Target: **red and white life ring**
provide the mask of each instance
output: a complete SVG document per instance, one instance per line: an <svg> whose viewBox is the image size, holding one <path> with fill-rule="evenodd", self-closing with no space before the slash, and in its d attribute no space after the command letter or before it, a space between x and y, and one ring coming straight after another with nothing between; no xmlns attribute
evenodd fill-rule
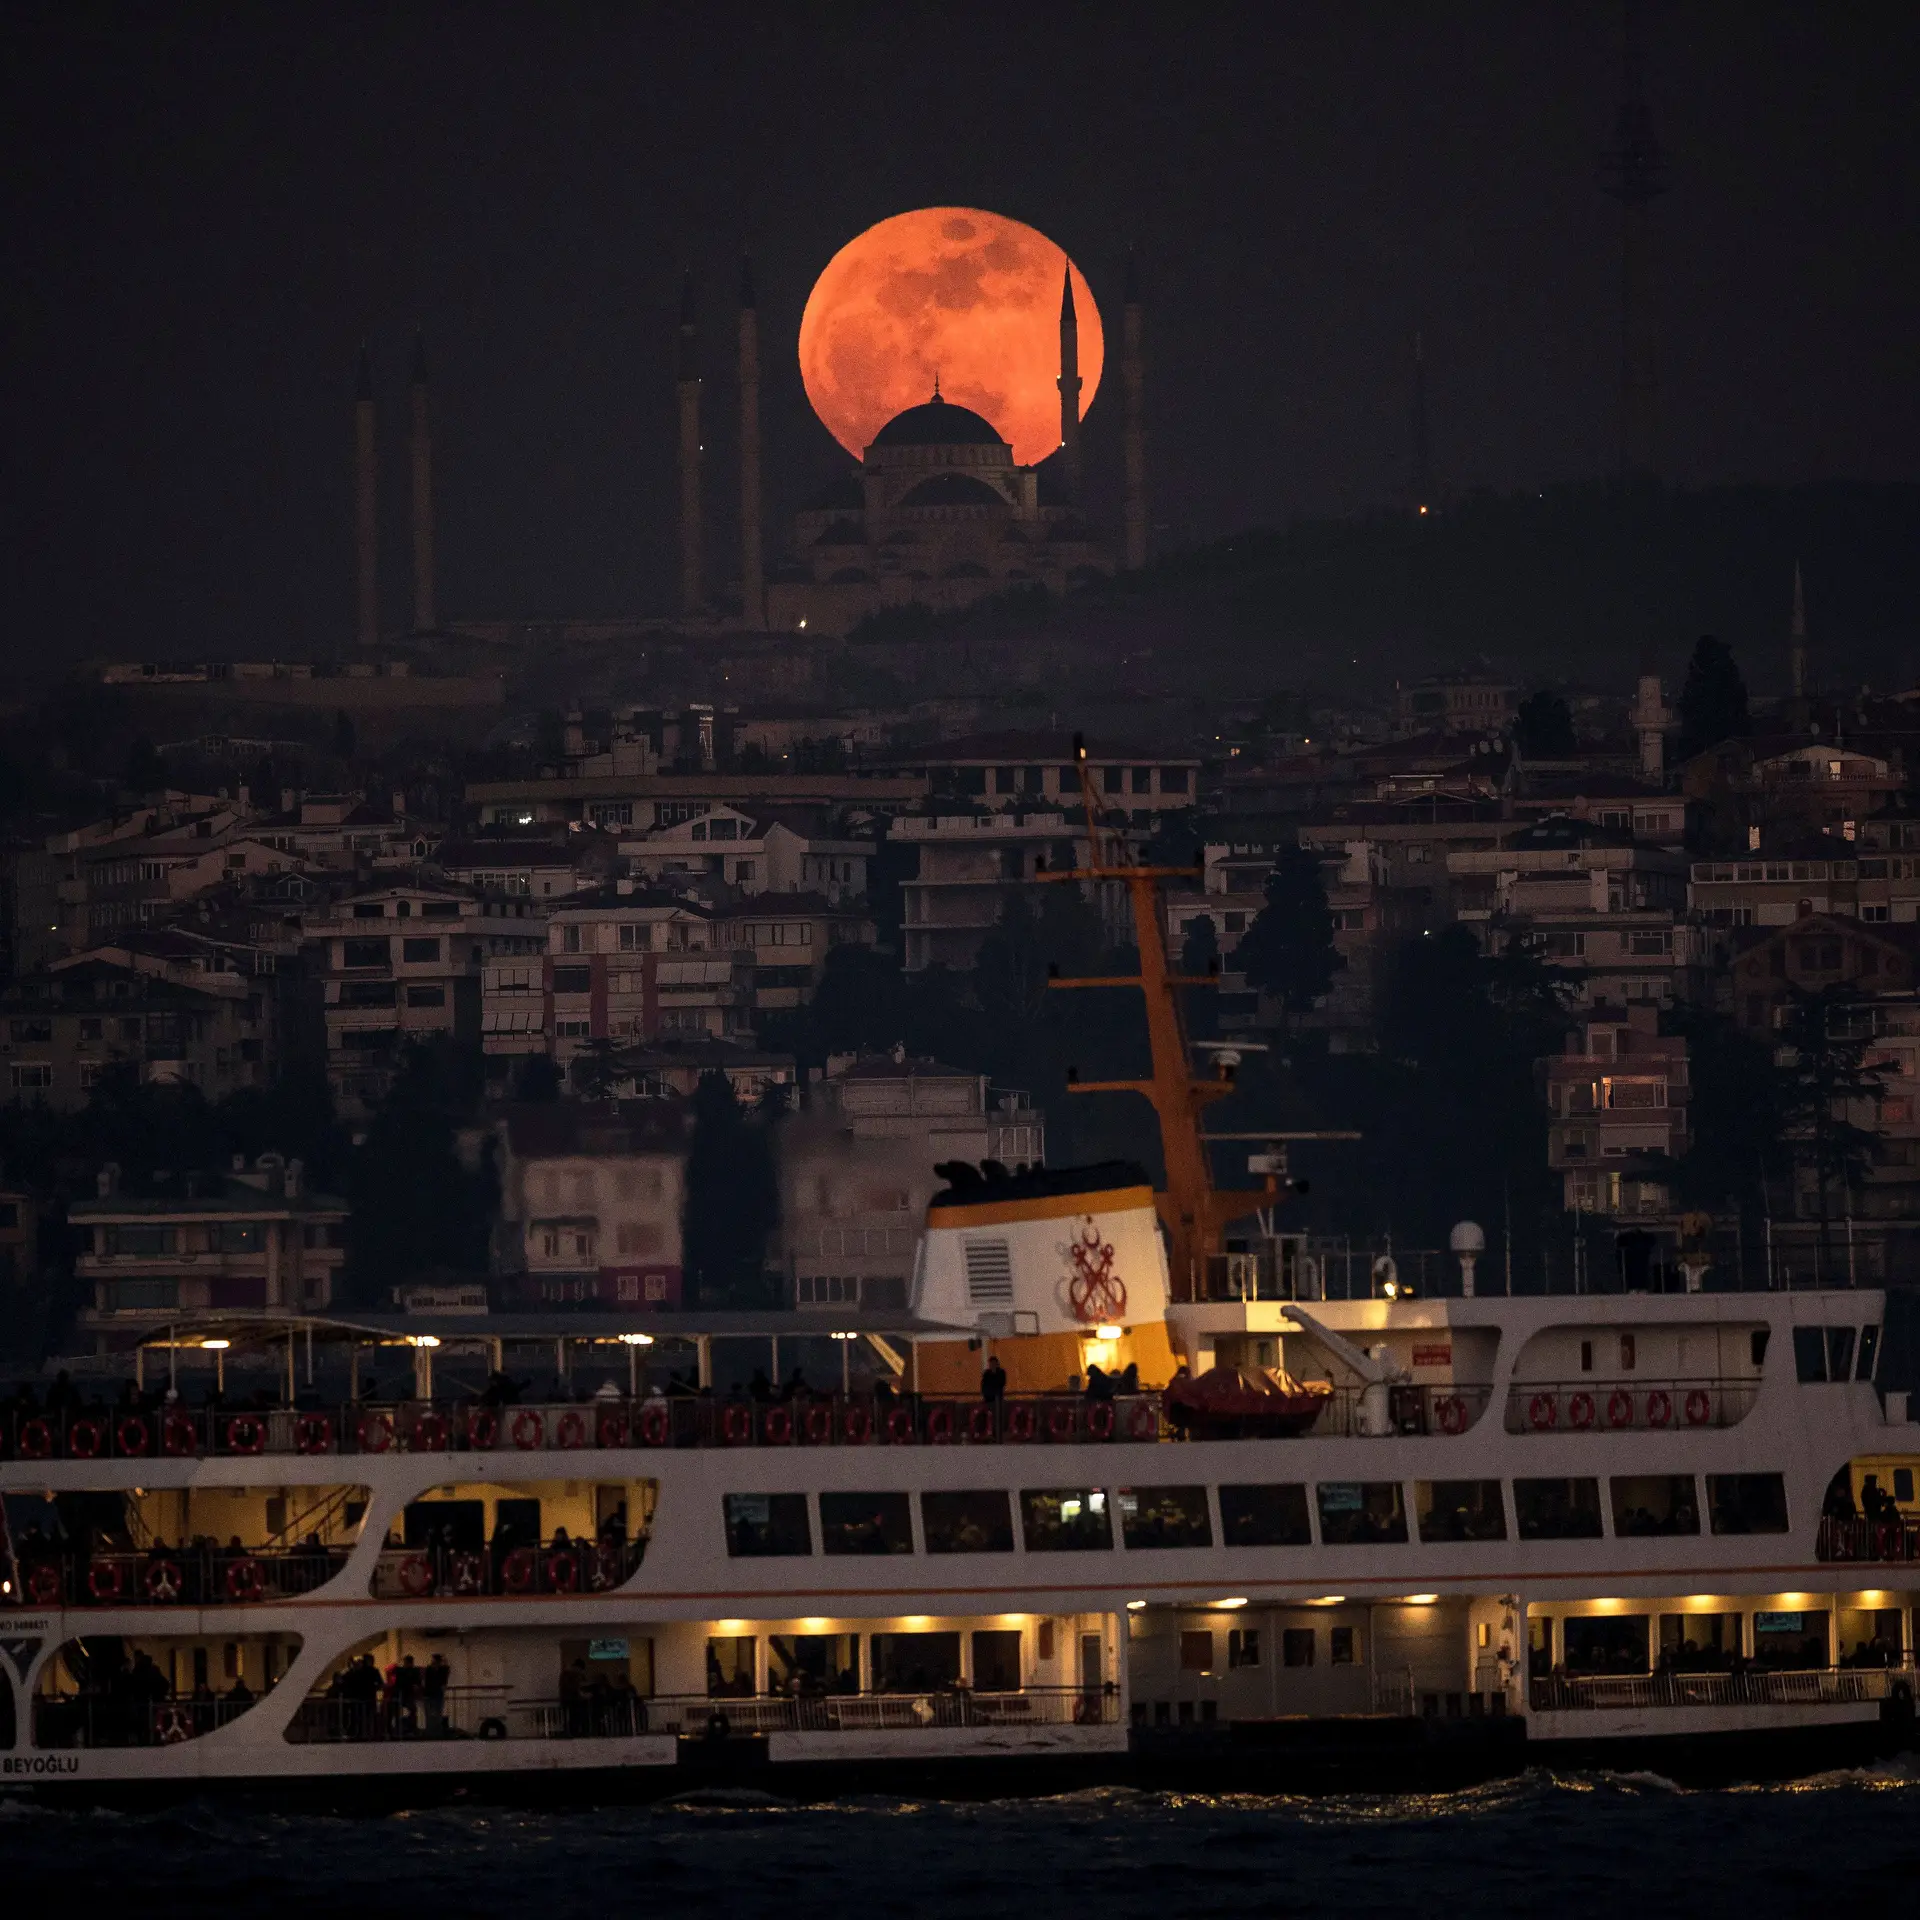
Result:
<svg viewBox="0 0 1920 1920"><path fill-rule="evenodd" d="M511 1593L525 1593L532 1588L539 1564L536 1554L532 1548L520 1547L514 1549L506 1555L501 1567L502 1585Z"/></svg>
<svg viewBox="0 0 1920 1920"><path fill-rule="evenodd" d="M809 1445L825 1445L830 1443L834 1426L832 1406L823 1401L816 1401L807 1407L803 1423L804 1438Z"/></svg>
<svg viewBox="0 0 1920 1920"><path fill-rule="evenodd" d="M298 1453L310 1456L323 1454L331 1450L333 1435L332 1421L328 1416L314 1411L300 1414L295 1423L295 1442Z"/></svg>
<svg viewBox="0 0 1920 1920"><path fill-rule="evenodd" d="M983 1401L973 1406L968 1413L967 1436L969 1441L975 1443L990 1442L995 1436L995 1410L992 1404Z"/></svg>
<svg viewBox="0 0 1920 1920"><path fill-rule="evenodd" d="M767 1409L762 1420L762 1432L764 1440L770 1445L791 1445L794 1435L794 1419L790 1407L783 1405L774 1405Z"/></svg>
<svg viewBox="0 0 1920 1920"><path fill-rule="evenodd" d="M940 1402L930 1409L926 1418L926 1439L933 1444L950 1444L954 1435L954 1414L951 1405Z"/></svg>
<svg viewBox="0 0 1920 1920"><path fill-rule="evenodd" d="M187 1457L198 1453L199 1437L195 1422L190 1415L177 1411L168 1415L162 1424L161 1439L163 1452L172 1457Z"/></svg>
<svg viewBox="0 0 1920 1920"><path fill-rule="evenodd" d="M37 1606L51 1606L59 1604L63 1596L64 1583L60 1567L52 1562L43 1561L34 1565L27 1575L26 1584L29 1596Z"/></svg>
<svg viewBox="0 0 1920 1920"><path fill-rule="evenodd" d="M1530 1399L1528 1409L1528 1425L1534 1431L1552 1430L1557 1423L1558 1408L1555 1396L1547 1393L1536 1393Z"/></svg>
<svg viewBox="0 0 1920 1920"><path fill-rule="evenodd" d="M264 1451L267 1437L266 1422L257 1414L243 1413L230 1418L226 1426L226 1447L232 1454L257 1455Z"/></svg>
<svg viewBox="0 0 1920 1920"><path fill-rule="evenodd" d="M500 1424L498 1414L492 1406L471 1407L467 1412L465 1423L465 1442L469 1450L491 1450L497 1444Z"/></svg>
<svg viewBox="0 0 1920 1920"><path fill-rule="evenodd" d="M745 1404L733 1403L724 1408L721 1425L723 1438L728 1445L743 1445L750 1439L752 1430L752 1412Z"/></svg>
<svg viewBox="0 0 1920 1920"><path fill-rule="evenodd" d="M1647 1395L1647 1421L1649 1426L1657 1429L1669 1426L1673 1418L1673 1406L1671 1394L1661 1389L1654 1389Z"/></svg>
<svg viewBox="0 0 1920 1920"><path fill-rule="evenodd" d="M544 1420L538 1409L522 1408L515 1413L510 1424L510 1437L514 1447L521 1451L536 1450L544 1441Z"/></svg>
<svg viewBox="0 0 1920 1920"><path fill-rule="evenodd" d="M1093 1402L1086 1410L1086 1429L1089 1437L1095 1440L1111 1440L1115 1426L1115 1411L1111 1402Z"/></svg>
<svg viewBox="0 0 1920 1920"><path fill-rule="evenodd" d="M224 1585L228 1599L240 1603L258 1602L265 1592L265 1570L260 1560L252 1555L246 1555L231 1562L226 1569Z"/></svg>
<svg viewBox="0 0 1920 1920"><path fill-rule="evenodd" d="M1568 1407L1568 1423L1571 1428L1581 1431L1589 1430L1594 1424L1596 1411L1595 1402L1592 1394L1583 1390L1571 1394Z"/></svg>
<svg viewBox="0 0 1920 1920"><path fill-rule="evenodd" d="M124 1577L122 1566L117 1560L102 1559L93 1562L89 1568L87 1580L89 1593L96 1602L106 1604L119 1600L122 1596Z"/></svg>
<svg viewBox="0 0 1920 1920"><path fill-rule="evenodd" d="M849 1444L864 1445L871 1439L873 1431L873 1418L871 1410L865 1405L856 1403L847 1406L842 1414L841 1423L842 1438Z"/></svg>
<svg viewBox="0 0 1920 1920"><path fill-rule="evenodd" d="M1443 1434L1458 1435L1464 1431L1467 1423L1467 1410L1464 1397L1449 1394L1437 1396L1433 1403L1434 1421Z"/></svg>
<svg viewBox="0 0 1920 1920"><path fill-rule="evenodd" d="M586 1417L577 1409L568 1409L560 1415L555 1425L554 1442L558 1448L566 1450L578 1450L586 1445L589 1431Z"/></svg>
<svg viewBox="0 0 1920 1920"><path fill-rule="evenodd" d="M424 1597L432 1591L435 1583L431 1563L426 1555L415 1553L403 1560L398 1570L398 1583L404 1595L413 1598Z"/></svg>
<svg viewBox="0 0 1920 1920"><path fill-rule="evenodd" d="M1141 1400L1130 1409L1127 1422L1127 1431L1130 1438L1136 1441L1154 1441L1159 1437L1160 1418L1158 1407L1151 1401Z"/></svg>
<svg viewBox="0 0 1920 1920"><path fill-rule="evenodd" d="M596 1445L603 1449L625 1448L629 1444L630 1424L626 1412L616 1409L601 1409L597 1415L595 1429Z"/></svg>
<svg viewBox="0 0 1920 1920"><path fill-rule="evenodd" d="M915 1418L911 1409L906 1407L895 1407L888 1414L886 1425L886 1437L890 1444L912 1444L917 1438Z"/></svg>
<svg viewBox="0 0 1920 1920"><path fill-rule="evenodd" d="M1709 1392L1702 1388L1694 1388L1687 1393L1684 1403L1684 1419L1689 1426L1699 1427L1708 1424L1711 1418L1712 1408Z"/></svg>
<svg viewBox="0 0 1920 1920"><path fill-rule="evenodd" d="M44 1417L34 1416L21 1423L17 1436L17 1450L20 1458L33 1461L45 1460L51 1457L54 1445L52 1426Z"/></svg>
<svg viewBox="0 0 1920 1920"><path fill-rule="evenodd" d="M159 1558L150 1562L144 1574L143 1585L148 1598L155 1603L167 1604L179 1600L184 1590L184 1577L179 1564L169 1559Z"/></svg>
<svg viewBox="0 0 1920 1920"><path fill-rule="evenodd" d="M484 1584L484 1561L479 1554L462 1552L454 1554L449 1565L450 1584L454 1593L461 1595L473 1595L481 1592Z"/></svg>
<svg viewBox="0 0 1920 1920"><path fill-rule="evenodd" d="M358 1424L358 1444L361 1451L373 1454L384 1454L392 1448L395 1436L394 1416L383 1410L372 1410L363 1415Z"/></svg>
<svg viewBox="0 0 1920 1920"><path fill-rule="evenodd" d="M1609 1394L1606 1410L1606 1422L1609 1428L1618 1429L1631 1427L1634 1416L1634 1404L1631 1394L1623 1388L1616 1388Z"/></svg>
<svg viewBox="0 0 1920 1920"><path fill-rule="evenodd" d="M99 1457L106 1440L106 1426L103 1420L94 1416L83 1416L70 1423L67 1432L67 1454L72 1459L89 1460Z"/></svg>
<svg viewBox="0 0 1920 1920"><path fill-rule="evenodd" d="M152 1444L152 1435L147 1421L143 1416L129 1414L121 1417L116 1426L115 1433L116 1448L121 1457L138 1458L147 1456Z"/></svg>
<svg viewBox="0 0 1920 1920"><path fill-rule="evenodd" d="M642 1408L638 1422L638 1431L641 1442L648 1447L657 1447L665 1445L670 1435L670 1414L667 1406L662 1400L649 1403Z"/></svg>
<svg viewBox="0 0 1920 1920"><path fill-rule="evenodd" d="M549 1591L572 1594L578 1590L580 1583L580 1570L578 1560L571 1551L563 1549L549 1553L544 1564Z"/></svg>
<svg viewBox="0 0 1920 1920"><path fill-rule="evenodd" d="M410 1451L427 1452L439 1452L447 1450L451 1436L450 1425L445 1415L433 1410L428 1410L418 1415L413 1424L409 1445Z"/></svg>
<svg viewBox="0 0 1920 1920"><path fill-rule="evenodd" d="M181 1744L193 1736L193 1725L190 1710L177 1704L163 1704L155 1707L155 1733L157 1741L164 1745Z"/></svg>
<svg viewBox="0 0 1920 1920"><path fill-rule="evenodd" d="M1031 1403L1019 1402L1008 1406L1005 1413L1004 1430L1008 1439L1017 1442L1029 1442L1034 1438L1037 1428L1035 1409Z"/></svg>

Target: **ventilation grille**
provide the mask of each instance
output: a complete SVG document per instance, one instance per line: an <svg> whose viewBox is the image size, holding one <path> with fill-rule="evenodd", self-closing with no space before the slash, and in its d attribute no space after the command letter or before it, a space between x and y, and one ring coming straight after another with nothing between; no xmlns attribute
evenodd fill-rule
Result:
<svg viewBox="0 0 1920 1920"><path fill-rule="evenodd" d="M969 1303L975 1305L1010 1304L1014 1297L1009 1243L1005 1240L969 1240L963 1244Z"/></svg>

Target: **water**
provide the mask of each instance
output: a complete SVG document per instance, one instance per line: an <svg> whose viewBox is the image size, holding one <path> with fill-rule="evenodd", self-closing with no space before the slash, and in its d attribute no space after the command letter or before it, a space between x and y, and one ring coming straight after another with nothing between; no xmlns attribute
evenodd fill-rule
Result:
<svg viewBox="0 0 1920 1920"><path fill-rule="evenodd" d="M155 1813L70 1812L0 1801L0 1880L12 1914L124 1911L145 1920L192 1914L271 1919L325 1913L337 1920L470 1916L679 1915L1015 1920L1204 1920L1208 1916L1370 1915L1392 1909L1426 1920L1565 1916L1819 1915L1824 1920L1914 1912L1920 1903L1920 1766L1911 1762L1776 1785L1689 1793L1654 1774L1530 1774L1453 1794L1336 1797L1200 1796L1112 1789L1020 1801L846 1800L805 1807L747 1794L563 1812L468 1807L364 1817L271 1814L206 1800Z"/></svg>

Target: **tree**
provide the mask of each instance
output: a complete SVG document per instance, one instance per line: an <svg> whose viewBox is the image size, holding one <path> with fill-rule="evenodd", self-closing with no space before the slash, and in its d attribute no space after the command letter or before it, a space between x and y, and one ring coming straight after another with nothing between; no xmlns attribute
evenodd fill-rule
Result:
<svg viewBox="0 0 1920 1920"><path fill-rule="evenodd" d="M549 1054L542 1052L524 1056L513 1076L513 1097L519 1101L531 1103L548 1103L559 1100L564 1077Z"/></svg>
<svg viewBox="0 0 1920 1920"><path fill-rule="evenodd" d="M1180 972L1190 978L1217 978L1220 962L1220 953L1215 925L1211 915L1200 914L1188 922L1180 956ZM1184 1001L1187 1031L1192 1038L1203 1041L1217 1038L1219 1029L1217 989L1204 987L1185 990Z"/></svg>
<svg viewBox="0 0 1920 1920"><path fill-rule="evenodd" d="M1542 688L1529 696L1518 707L1513 734L1515 744L1523 754L1535 758L1570 757L1577 751L1570 710L1565 700L1549 689Z"/></svg>
<svg viewBox="0 0 1920 1920"><path fill-rule="evenodd" d="M168 782L165 764L151 740L142 735L136 737L129 749L123 783L131 793L146 795L162 791Z"/></svg>
<svg viewBox="0 0 1920 1920"><path fill-rule="evenodd" d="M689 1303L707 1307L766 1305L765 1257L767 1241L779 1222L779 1193L771 1144L764 1126L750 1124L725 1073L710 1071L702 1075L692 1100L693 1134L686 1163L683 1226L683 1263L688 1282Z"/></svg>
<svg viewBox="0 0 1920 1920"><path fill-rule="evenodd" d="M1235 955L1250 985L1278 998L1287 1014L1305 1011L1326 995L1345 961L1334 946L1332 917L1317 855L1295 844L1282 851L1267 882L1264 907L1242 939Z"/></svg>
<svg viewBox="0 0 1920 1920"><path fill-rule="evenodd" d="M1812 1176L1822 1270L1830 1253L1831 1189L1837 1182L1850 1197L1871 1164L1878 1136L1852 1118L1860 1106L1879 1101L1888 1067L1865 1060L1872 1033L1871 1008L1855 991L1841 985L1813 992L1790 986L1776 1062L1778 1101L1786 1147L1796 1171Z"/></svg>
<svg viewBox="0 0 1920 1920"><path fill-rule="evenodd" d="M1677 757L1683 761L1728 739L1747 737L1751 732L1746 689L1729 646L1712 635L1701 636L1691 657L1678 705L1681 725Z"/></svg>

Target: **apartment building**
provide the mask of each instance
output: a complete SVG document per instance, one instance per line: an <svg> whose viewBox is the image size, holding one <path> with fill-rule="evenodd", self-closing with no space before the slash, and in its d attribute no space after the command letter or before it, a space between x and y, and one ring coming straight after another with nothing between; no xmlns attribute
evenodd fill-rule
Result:
<svg viewBox="0 0 1920 1920"><path fill-rule="evenodd" d="M790 808L783 817L770 811L722 804L700 814L624 838L620 846L624 870L641 883L672 885L694 880L717 880L744 894L818 892L836 904L865 897L873 840L832 831L824 818Z"/></svg>
<svg viewBox="0 0 1920 1920"><path fill-rule="evenodd" d="M1920 926L1867 923L1846 913L1812 912L1785 926L1741 925L1727 935L1731 962L1720 978L1722 1004L1744 1030L1759 1036L1778 1030L1793 992L1814 993L1841 986L1865 997L1909 994L1920 977Z"/></svg>
<svg viewBox="0 0 1920 1920"><path fill-rule="evenodd" d="M504 831L443 840L435 850L434 865L448 880L487 896L545 901L562 900L612 884L621 870L619 842L613 835L586 828L565 830Z"/></svg>
<svg viewBox="0 0 1920 1920"><path fill-rule="evenodd" d="M715 944L749 961L755 1013L793 1009L810 1000L831 952L841 945L873 945L878 937L875 922L868 914L839 908L822 894L766 893L713 909L710 923Z"/></svg>
<svg viewBox="0 0 1920 1920"><path fill-rule="evenodd" d="M184 1312L199 1315L218 1311L325 1312L333 1305L337 1278L344 1261L349 1205L339 1198L309 1190L301 1162L268 1153L249 1168L240 1158L229 1172L189 1176L173 1189L140 1194L123 1191L117 1166L101 1169L95 1195L69 1204L68 1223L84 1237L75 1271L92 1288L92 1301L79 1317L100 1353L123 1350Z"/></svg>
<svg viewBox="0 0 1920 1920"><path fill-rule="evenodd" d="M1564 1051L1539 1062L1549 1113L1549 1166L1561 1176L1565 1208L1582 1213L1638 1216L1664 1214L1672 1209L1667 1169L1689 1149L1687 1044L1684 1038L1659 1034L1657 1008L1638 1004L1627 1009L1590 1008L1567 1038Z"/></svg>
<svg viewBox="0 0 1920 1920"><path fill-rule="evenodd" d="M1517 714L1517 690L1510 682L1463 673L1441 673L1395 685L1394 712L1396 731L1408 735L1431 733L1505 733Z"/></svg>
<svg viewBox="0 0 1920 1920"><path fill-rule="evenodd" d="M997 810L1041 810L1049 805L1077 812L1082 806L1081 767L1072 735L1050 732L1009 732L938 741L875 760L876 767L921 780L935 795L958 795ZM1088 745L1087 768L1100 809L1145 826L1160 815L1185 811L1196 804L1201 763L1198 756L1168 755L1139 744L1095 742Z"/></svg>
<svg viewBox="0 0 1920 1920"><path fill-rule="evenodd" d="M1808 916L1833 914L1870 924L1911 924L1920 918L1920 856L1873 845L1867 829L1857 842L1836 835L1805 836L1764 846L1738 859L1694 860L1689 869L1689 900L1695 912L1706 922L1721 927L1788 926Z"/></svg>

